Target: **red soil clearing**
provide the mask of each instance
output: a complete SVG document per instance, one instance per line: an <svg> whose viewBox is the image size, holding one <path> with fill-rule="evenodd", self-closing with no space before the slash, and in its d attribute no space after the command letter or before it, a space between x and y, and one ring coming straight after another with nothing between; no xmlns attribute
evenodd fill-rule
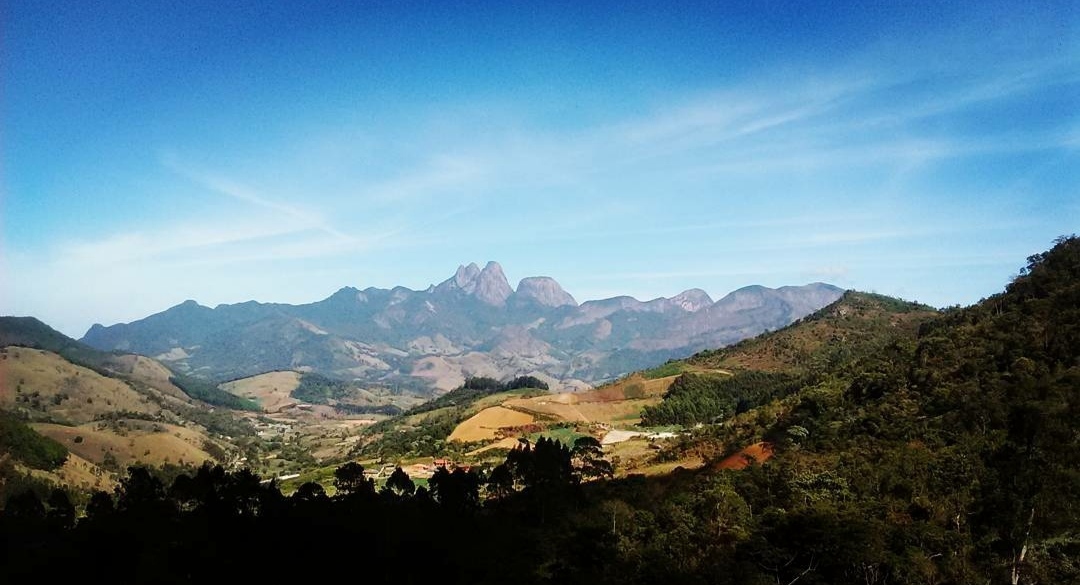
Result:
<svg viewBox="0 0 1080 585"><path fill-rule="evenodd" d="M772 443L760 442L751 445L715 464L713 469L728 469L741 470L753 463L763 463L771 458L775 452Z"/></svg>

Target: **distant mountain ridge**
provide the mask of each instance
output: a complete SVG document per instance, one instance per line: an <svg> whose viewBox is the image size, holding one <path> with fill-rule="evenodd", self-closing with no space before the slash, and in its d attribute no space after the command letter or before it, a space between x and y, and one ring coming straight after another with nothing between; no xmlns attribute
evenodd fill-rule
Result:
<svg viewBox="0 0 1080 585"><path fill-rule="evenodd" d="M137 352L161 359L180 371L218 381L282 369L306 371L419 391L457 388L467 376L488 376L501 379L519 375L536 375L559 389L574 389L704 349L723 346L786 325L840 298L843 289L821 283L772 289L756 285L739 289L714 302L702 289L692 289L672 297L641 301L628 296L578 303L555 279L543 276L525 278L513 289L498 262L488 262L482 270L476 263L460 266L453 276L420 292L399 286L391 289L344 287L322 301L300 305L248 302L209 308L190 300L133 323L91 327L81 341L99 349Z"/></svg>

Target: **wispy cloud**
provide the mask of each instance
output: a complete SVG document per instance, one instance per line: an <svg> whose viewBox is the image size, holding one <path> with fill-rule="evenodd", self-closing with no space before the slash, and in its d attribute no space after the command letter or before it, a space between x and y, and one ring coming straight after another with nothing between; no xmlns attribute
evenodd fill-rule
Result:
<svg viewBox="0 0 1080 585"><path fill-rule="evenodd" d="M196 169L182 162L174 155L162 157L162 163L168 168L212 192L251 204L256 207L275 212L281 217L295 222L302 227L317 229L343 241L353 240L351 236L335 228L321 215L310 210L265 197L250 187L223 175ZM299 199L303 194L294 194Z"/></svg>
<svg viewBox="0 0 1080 585"><path fill-rule="evenodd" d="M151 230L126 232L108 235L100 239L85 241L70 241L63 243L58 251L58 258L65 262L78 265L140 261L195 254L201 251L213 253L227 247L264 243L273 239L307 230L288 223L272 220L260 222L235 222L212 224L183 223L156 227Z"/></svg>
<svg viewBox="0 0 1080 585"><path fill-rule="evenodd" d="M438 154L433 156L419 167L368 188L360 188L358 195L362 200L372 203L390 203L397 204L449 192L461 195L473 195L490 176L489 161L480 158L461 155Z"/></svg>
<svg viewBox="0 0 1080 585"><path fill-rule="evenodd" d="M585 251L599 259L633 257L610 271L589 267L575 277L579 282L628 283L622 294L653 281L695 281L695 287L782 275L827 280L865 278L866 268L851 250L892 249L995 229L991 221L949 217L947 225L933 223L934 211L918 205L952 195L918 185L944 164L966 158L1061 151L1038 166L1068 166L1080 144L1075 117L1038 128L1009 123L985 113L1056 89L1078 91L1080 67L1067 56L973 68L948 62L844 65L783 77L762 77L704 91L673 91L661 101L635 103L624 116L579 114L584 122L574 126L530 121L530 103L501 104L512 123L473 130L486 121L485 112L447 113L441 103L415 115L415 126L382 133L367 127L334 128L329 138L306 136L297 146L250 165L198 164L176 154L160 157L169 179L209 194L187 218L158 217L108 233L67 240L14 263L42 284L19 293L30 299L43 290L63 291L66 280L81 283L106 304L112 289L95 283L96 274L108 273L126 282L166 278L179 267L204 276L200 286L212 289L244 266L258 262L261 272L249 282L271 282L277 267L334 260L357 266L391 255L381 266L395 267L399 255L417 265L432 265L429 276L436 277L455 255L485 253L488 257L548 255L550 265ZM931 252L904 250L913 259L924 253L927 267L1006 262L1009 255L975 258L936 248ZM1023 170L1016 170L997 189L1024 192ZM216 211L239 204L244 212L228 217ZM1001 230L1020 233L1026 228L1019 219ZM427 121L440 132L424 132ZM253 289L242 296L267 296Z"/></svg>

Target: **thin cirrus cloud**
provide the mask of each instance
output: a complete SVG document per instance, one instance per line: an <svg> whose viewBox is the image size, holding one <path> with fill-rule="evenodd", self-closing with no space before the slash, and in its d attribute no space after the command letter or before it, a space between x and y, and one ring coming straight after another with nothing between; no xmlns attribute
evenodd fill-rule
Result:
<svg viewBox="0 0 1080 585"><path fill-rule="evenodd" d="M194 169L184 164L174 155L169 155L162 158L162 164L167 168L174 171L181 176L197 184L208 191L241 201L274 212L279 216L289 219L303 227L317 229L329 235L342 240L350 240L350 236L336 229L318 214L302 208L270 199L258 193L253 189L235 180L221 175Z"/></svg>
<svg viewBox="0 0 1080 585"><path fill-rule="evenodd" d="M545 174L550 181L566 184L606 173L618 173L628 165L639 165L660 159L669 174L706 180L714 174L753 173L764 175L777 171L835 166L882 165L899 168L938 159L981 153L1076 146L1075 132L1064 131L1058 136L1016 136L1014 140L997 142L918 136L896 139L889 134L866 133L866 128L886 124L894 126L954 111L968 105L1002 98L1059 80L1044 74L1033 73L987 81L976 87L963 87L917 108L905 108L861 103L890 83L878 80L809 84L783 92L726 90L612 126L554 135L536 132L530 140L515 135L505 143L471 144L460 148L469 155L454 155L434 149L426 160L383 182L358 187L353 196L366 204L404 205L412 201L476 198L517 188L535 186L534 179ZM176 225L159 230L166 244L148 243L143 235L119 234L83 246L89 257L114 248L121 259L125 250L139 250L138 254L164 253L175 247L217 253L213 248L252 238L267 239L307 230L322 232L333 241L282 245L265 256L312 257L372 249L372 242L414 237L417 230L406 227L384 230L380 236L364 241L325 220L321 214L262 195L240 181L218 173L196 170L172 157L162 161L167 168L207 190L270 212L272 224L248 233L230 228L220 234L200 232ZM695 230L692 224L645 229L638 232L673 233ZM842 110L857 104L858 116ZM251 255L234 255L235 262L251 259ZM682 157L685 162L670 165L672 157ZM319 194L311 194L310 200L319 203ZM229 255L213 261L228 261Z"/></svg>
<svg viewBox="0 0 1080 585"><path fill-rule="evenodd" d="M1080 138L1075 116L1032 128L985 112L1076 87L1080 72L1069 54L1049 57L973 66L967 62L900 63L884 68L872 65L743 80L714 90L685 90L640 100L619 115L579 113L584 122L569 126L534 121L531 103L501 104L500 115L513 121L503 127L484 119L484 112L432 103L410 113L411 125L382 134L371 128L337 127L261 158L241 151L234 156L259 161L247 166L230 164L230 153L218 153L214 164L197 164L181 155L161 156L159 172L204 194L189 212L209 220L149 218L138 228L57 243L48 251L26 251L11 263L34 269L35 283L20 289L25 307L41 289L65 290L64 281L92 282L96 270L109 270L131 283L165 278L169 269L190 268L188 291L211 290L218 299L296 297L300 288L244 288L294 278L301 268L339 263L424 266L429 280L472 255L544 258L568 271L559 280L604 283L612 292L647 295L649 281L693 283L720 295L751 280L803 278L809 274L867 284L890 268L918 265L926 241L946 242L919 266L1007 265L1011 256L995 241L985 256L972 256L971 243L989 217L951 216L949 226L935 225L933 203L952 204L947 194L924 185L943 164L962 159L1053 153L1041 165L1060 165L1074 157ZM1003 173L998 202L962 207L1014 210L1008 202L1026 197L1024 169L997 165L989 173ZM94 320L137 318L104 289L95 293ZM999 235L1044 229L1049 219L1018 220L998 229ZM716 267L693 267L735 251L757 257ZM147 291L158 310L175 300L177 293L160 286ZM591 262L618 264L618 269L576 268L563 260L585 254ZM233 279L235 273L255 262L263 269L256 277ZM77 330L87 318L71 316L69 330ZM671 270L648 269L673 257ZM340 178L315 186L323 175ZM426 134L425 124L442 130ZM218 211L231 208L233 220Z"/></svg>
<svg viewBox="0 0 1080 585"><path fill-rule="evenodd" d="M197 224L174 224L150 231L127 232L109 235L101 239L82 242L68 242L60 247L58 258L65 263L77 265L113 264L120 263L159 260L170 257L195 254L205 251L212 253L223 248L243 245L253 242L264 242L304 230L282 221L244 222L232 222L215 225Z"/></svg>
<svg viewBox="0 0 1080 585"><path fill-rule="evenodd" d="M914 109L870 99L893 84L879 80L805 84L782 92L758 89L728 90L683 102L613 126L552 134L538 129L527 138L515 134L502 139L487 137L486 142L453 144L456 154L433 145L423 160L378 183L359 185L350 196L366 205L405 205L415 201L481 199L484 194L501 194L516 188L535 188L537 181L570 185L624 172L627 166L662 164L666 174L704 181L714 174L754 173L766 175L773 171L859 165L881 165L899 169L950 157L993 152L1075 147L1075 133L1065 130L1055 134L1011 136L1012 140L994 142L962 137L923 135L916 129L896 133L895 127L957 110L974 103L1003 98L1059 81L1048 75L1004 76L973 88L962 86ZM240 181L219 174L192 170L170 160L166 165L209 190L266 209L343 241L355 236L329 223L319 214L260 195ZM875 133L873 128L886 125L895 130ZM319 193L302 195L319 204ZM299 194L289 193L284 198L296 198Z"/></svg>
<svg viewBox="0 0 1080 585"><path fill-rule="evenodd" d="M596 126L574 131L552 132L538 128L528 133L515 132L447 145L432 144L427 159L406 168L403 173L371 188L357 190L359 199L374 202L421 200L447 196L466 197L546 184L574 187L603 180L605 175L624 174L629 166L640 172L657 165L669 176L691 176L721 173L757 173L854 165L879 165L904 170L932 161L976 154L1067 147L1076 139L1068 130L1011 134L998 141L922 128L925 119L956 113L974 105L1010 99L1026 93L1064 83L1058 67L1047 66L1035 72L1007 72L988 78L975 75L957 80L938 92L906 98L892 94L912 83L912 72L904 72L901 77L851 75L848 81L790 83L784 86L736 88L678 100L648 114L607 126Z"/></svg>

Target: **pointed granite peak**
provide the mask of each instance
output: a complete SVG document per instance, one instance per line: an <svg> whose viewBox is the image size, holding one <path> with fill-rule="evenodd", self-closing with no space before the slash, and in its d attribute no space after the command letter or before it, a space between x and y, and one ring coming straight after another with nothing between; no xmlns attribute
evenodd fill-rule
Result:
<svg viewBox="0 0 1080 585"><path fill-rule="evenodd" d="M440 292L458 290L466 294L471 295L488 304L500 307L513 292L498 262L489 262L482 271L475 263L460 266L454 276L435 287L432 292Z"/></svg>
<svg viewBox="0 0 1080 585"><path fill-rule="evenodd" d="M544 276L528 277L521 280L517 289L517 298L524 299L529 299L543 306L556 307L567 305L574 306L578 305L575 299L561 287L559 283L552 278Z"/></svg>
<svg viewBox="0 0 1080 585"><path fill-rule="evenodd" d="M481 271L475 263L471 263L466 266L465 265L459 266L452 280L456 287L467 293L472 293L475 288L477 279Z"/></svg>
<svg viewBox="0 0 1080 585"><path fill-rule="evenodd" d="M489 261L477 278L474 295L483 302L497 306L503 305L513 292L501 267L497 262Z"/></svg>
<svg viewBox="0 0 1080 585"><path fill-rule="evenodd" d="M471 263L467 265L460 265L454 275L441 283L434 288L434 291L439 292L454 290L459 290L468 294L472 292L475 288L476 281L481 271L475 263Z"/></svg>

